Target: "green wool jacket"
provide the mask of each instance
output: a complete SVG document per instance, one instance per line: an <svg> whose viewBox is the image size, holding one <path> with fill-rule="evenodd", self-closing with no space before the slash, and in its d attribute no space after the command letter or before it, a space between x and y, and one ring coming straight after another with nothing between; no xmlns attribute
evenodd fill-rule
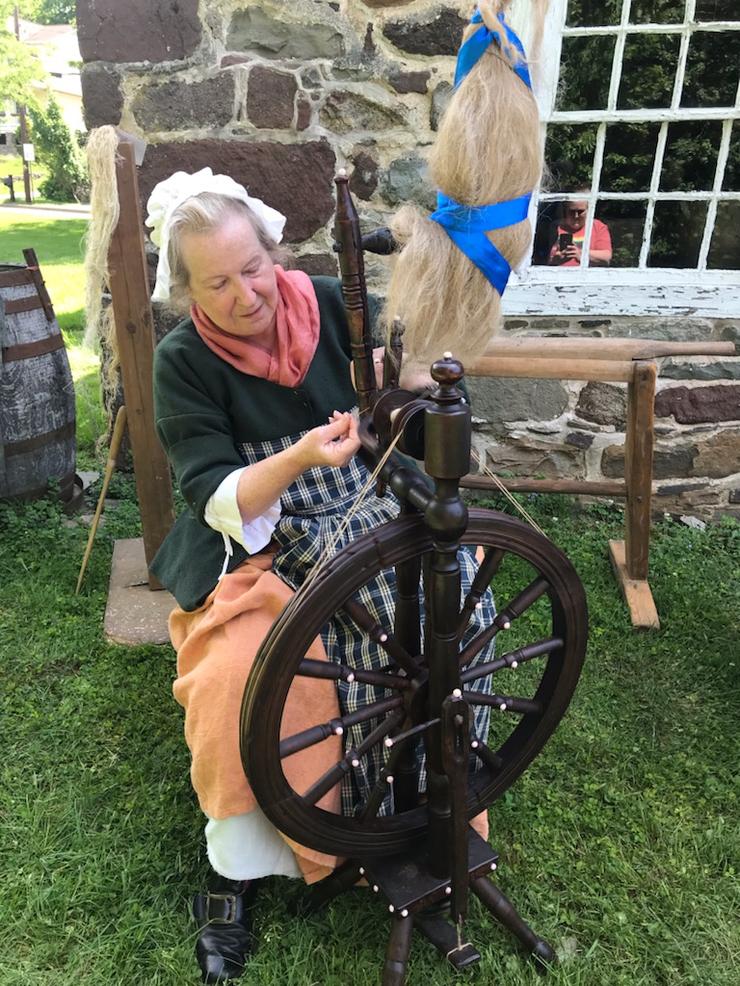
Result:
<svg viewBox="0 0 740 986"><path fill-rule="evenodd" d="M340 282L330 277L313 277L320 313L320 341L305 379L298 387L289 388L240 372L213 353L199 337L191 320L183 321L158 344L154 360L154 394L156 430L172 466L177 483L189 508L179 517L154 559L150 570L184 610L197 609L216 584L224 559L223 537L204 523L206 503L227 475L245 465L236 444L275 440L325 424L333 410L347 411L357 404L350 376L351 351ZM236 544L227 571L233 571L247 556L246 550ZM377 303L371 301L371 319L377 314Z"/></svg>

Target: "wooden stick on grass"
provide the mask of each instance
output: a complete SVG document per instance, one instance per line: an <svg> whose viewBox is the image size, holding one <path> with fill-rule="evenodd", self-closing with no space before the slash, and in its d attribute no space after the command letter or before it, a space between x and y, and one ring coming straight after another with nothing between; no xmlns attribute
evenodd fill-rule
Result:
<svg viewBox="0 0 740 986"><path fill-rule="evenodd" d="M80 589L84 574L91 552L100 517L102 513L105 498L115 465L115 463L124 433L126 424L126 408L122 405L118 410L116 417L110 446L108 459L106 465L100 494L91 526L87 543L78 578L75 592L76 596Z"/></svg>

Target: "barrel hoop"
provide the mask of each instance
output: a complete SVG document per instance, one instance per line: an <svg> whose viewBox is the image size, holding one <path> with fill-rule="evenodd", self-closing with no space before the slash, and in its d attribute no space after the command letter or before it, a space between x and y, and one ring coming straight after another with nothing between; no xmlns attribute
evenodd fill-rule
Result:
<svg viewBox="0 0 740 986"><path fill-rule="evenodd" d="M42 301L36 294L26 297L5 302L5 312L7 315L20 313L44 308Z"/></svg>
<svg viewBox="0 0 740 986"><path fill-rule="evenodd" d="M2 348L2 362L7 363L48 354L64 347L64 340L61 334L56 334L34 342L24 343Z"/></svg>
<svg viewBox="0 0 740 986"><path fill-rule="evenodd" d="M21 286L34 283L32 272L25 268L23 269L0 272L0 287L10 287Z"/></svg>
<svg viewBox="0 0 740 986"><path fill-rule="evenodd" d="M52 443L56 440L73 438L75 434L75 422L71 421L57 429L38 435L33 438L5 444L4 447L4 453L6 458L28 452Z"/></svg>

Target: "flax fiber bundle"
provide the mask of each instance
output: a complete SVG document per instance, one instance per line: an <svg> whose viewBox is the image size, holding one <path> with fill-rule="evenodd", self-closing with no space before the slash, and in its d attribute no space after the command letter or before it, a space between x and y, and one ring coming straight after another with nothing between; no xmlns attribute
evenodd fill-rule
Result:
<svg viewBox="0 0 740 986"><path fill-rule="evenodd" d="M539 183L542 167L538 110L534 95L510 67L517 62L517 52L507 44L492 44L457 88L445 113L430 159L430 179L439 190L462 205L481 206L513 199L533 191ZM442 227L415 207L405 206L393 219L393 233L403 249L396 261L389 288L386 310L388 327L396 316L404 322L404 352L411 363L429 363L447 350L466 362L482 354L501 325L501 296L473 263L458 249ZM531 227L527 220L486 234L514 269L523 259L530 245ZM477 5L488 29L501 30L497 15L507 10L510 0L484 0ZM538 0L532 7L537 20L534 36L541 38L547 0ZM465 33L464 41L478 28L472 24Z"/></svg>
<svg viewBox="0 0 740 986"><path fill-rule="evenodd" d="M85 344L98 349L101 342L107 361L104 387L108 396L115 392L117 383L118 354L111 307L103 305L103 298L109 287L108 254L111 240L119 219L119 204L116 175L116 159L119 137L113 126L104 126L91 131L86 147L91 184L91 216L86 239L86 251L84 260L85 282L85 307L86 319Z"/></svg>

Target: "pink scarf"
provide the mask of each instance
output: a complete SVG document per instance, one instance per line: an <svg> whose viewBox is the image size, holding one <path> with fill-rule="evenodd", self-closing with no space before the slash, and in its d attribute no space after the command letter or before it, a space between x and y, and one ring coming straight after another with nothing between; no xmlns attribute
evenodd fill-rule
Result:
<svg viewBox="0 0 740 986"><path fill-rule="evenodd" d="M214 353L243 373L263 378L283 386L296 386L304 380L318 345L320 322L318 303L313 285L308 275L298 270L286 271L279 265L274 266L278 289L278 302L276 310L276 329L273 347L269 350L245 337L237 336L222 330L195 304L191 306L190 313L199 336Z"/></svg>

